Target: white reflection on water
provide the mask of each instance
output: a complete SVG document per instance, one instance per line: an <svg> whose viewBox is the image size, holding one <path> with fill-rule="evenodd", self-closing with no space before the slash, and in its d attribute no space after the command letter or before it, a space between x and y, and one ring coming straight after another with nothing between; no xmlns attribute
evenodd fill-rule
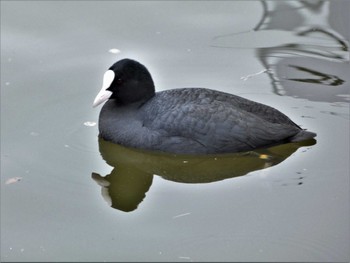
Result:
<svg viewBox="0 0 350 263"><path fill-rule="evenodd" d="M273 90L276 94L290 96L316 101L348 101L350 76L349 53L349 41L330 25L330 1L318 1L314 3L298 1L279 2L275 1L262 1L263 15L257 26L251 31L218 36L213 39L212 46L222 48L256 48L256 53L261 63L265 67L270 78Z"/></svg>

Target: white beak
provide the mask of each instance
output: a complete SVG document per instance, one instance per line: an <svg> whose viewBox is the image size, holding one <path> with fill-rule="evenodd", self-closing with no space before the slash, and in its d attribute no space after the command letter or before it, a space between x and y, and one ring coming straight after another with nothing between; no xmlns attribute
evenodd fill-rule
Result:
<svg viewBox="0 0 350 263"><path fill-rule="evenodd" d="M95 107L104 102L110 98L112 94L112 92L107 90L109 88L113 81L115 77L115 73L111 70L108 70L104 75L103 79L103 83L102 87L100 91L97 95L93 103L93 107Z"/></svg>

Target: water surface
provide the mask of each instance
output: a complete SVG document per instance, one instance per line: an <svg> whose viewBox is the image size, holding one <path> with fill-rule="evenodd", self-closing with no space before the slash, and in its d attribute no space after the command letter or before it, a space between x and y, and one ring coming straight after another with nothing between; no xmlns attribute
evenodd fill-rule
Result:
<svg viewBox="0 0 350 263"><path fill-rule="evenodd" d="M328 261L349 261L349 69L349 2L342 1L114 1L1 1L1 261ZM185 87L204 87L224 91L267 104L280 110L301 126L317 133L317 142L284 145L263 150L224 156L193 157L143 153L99 141L97 127L99 109L91 108L94 97L101 87L103 73L117 60L126 57L137 59L149 68L158 90Z"/></svg>

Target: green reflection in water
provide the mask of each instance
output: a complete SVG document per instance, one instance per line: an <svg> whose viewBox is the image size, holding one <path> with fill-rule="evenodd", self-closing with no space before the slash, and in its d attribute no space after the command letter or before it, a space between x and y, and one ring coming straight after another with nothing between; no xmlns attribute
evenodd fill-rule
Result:
<svg viewBox="0 0 350 263"><path fill-rule="evenodd" d="M99 139L99 149L103 159L111 166L115 168L110 173L104 177L94 172L91 177L102 187L102 195L109 203L113 208L123 211L128 212L135 210L145 197L152 184L153 175L157 175L167 180L180 183L209 183L226 179L245 175L253 171L259 170L273 166L283 161L296 151L299 147L314 145L316 141L314 139L302 142L284 144L268 148L245 152L231 154L209 155L202 155L198 156L190 155L178 155L166 153L153 152L149 152L128 148Z"/></svg>

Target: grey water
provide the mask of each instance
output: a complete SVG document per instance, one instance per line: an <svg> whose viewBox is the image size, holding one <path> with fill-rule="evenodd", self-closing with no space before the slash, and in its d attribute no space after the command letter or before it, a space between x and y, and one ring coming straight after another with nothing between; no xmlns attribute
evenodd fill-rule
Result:
<svg viewBox="0 0 350 263"><path fill-rule="evenodd" d="M349 124L350 80L349 48L350 2L346 1L1 1L1 261L227 261L280 261L349 262ZM92 103L102 84L103 74L115 61L126 57L136 59L148 67L158 90L186 87L204 87L228 92L275 107L288 116L301 127L317 133L316 141L281 145L256 151L214 156L183 156L137 151L99 140L97 127L99 108L92 108Z"/></svg>

